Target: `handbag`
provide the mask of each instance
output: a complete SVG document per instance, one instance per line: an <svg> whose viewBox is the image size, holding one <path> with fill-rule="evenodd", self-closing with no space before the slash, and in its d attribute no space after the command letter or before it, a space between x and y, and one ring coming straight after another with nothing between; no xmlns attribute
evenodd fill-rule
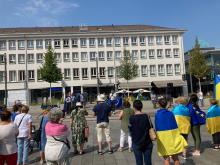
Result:
<svg viewBox="0 0 220 165"><path fill-rule="evenodd" d="M72 148L70 146L69 140L67 138L66 141L58 139L53 136L52 136L55 141L58 141L64 143L67 147L68 149Z"/></svg>
<svg viewBox="0 0 220 165"><path fill-rule="evenodd" d="M87 125L84 129L84 137L87 138L89 137L89 127Z"/></svg>
<svg viewBox="0 0 220 165"><path fill-rule="evenodd" d="M153 127L153 126L150 116L148 116L149 124L150 124L149 135L151 140L154 141L157 139L156 133Z"/></svg>
<svg viewBox="0 0 220 165"><path fill-rule="evenodd" d="M35 140L38 144L41 140L41 136L42 126L43 118L45 117L42 117L40 124L39 129L35 131L33 139L34 139L34 142Z"/></svg>

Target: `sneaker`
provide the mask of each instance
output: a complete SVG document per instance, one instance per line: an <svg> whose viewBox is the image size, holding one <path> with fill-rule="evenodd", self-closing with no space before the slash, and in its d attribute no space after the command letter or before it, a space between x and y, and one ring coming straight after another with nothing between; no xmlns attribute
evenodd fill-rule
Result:
<svg viewBox="0 0 220 165"><path fill-rule="evenodd" d="M212 149L216 151L218 151L220 148L216 146L215 145Z"/></svg>
<svg viewBox="0 0 220 165"><path fill-rule="evenodd" d="M122 147L119 147L117 151L122 152L123 151Z"/></svg>
<svg viewBox="0 0 220 165"><path fill-rule="evenodd" d="M97 151L99 155L102 155L105 154L101 151Z"/></svg>
<svg viewBox="0 0 220 165"><path fill-rule="evenodd" d="M112 148L111 150L108 151L109 154L112 154L113 152Z"/></svg>

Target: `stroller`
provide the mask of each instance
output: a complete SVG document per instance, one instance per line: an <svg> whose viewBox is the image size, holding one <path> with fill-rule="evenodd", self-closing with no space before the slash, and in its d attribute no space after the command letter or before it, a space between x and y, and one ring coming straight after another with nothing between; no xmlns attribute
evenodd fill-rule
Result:
<svg viewBox="0 0 220 165"><path fill-rule="evenodd" d="M34 138L36 131L36 126L34 125L32 125L32 136L30 140L29 149L29 153L32 153L34 149L35 148L39 148L39 144L40 146L39 142L35 141Z"/></svg>

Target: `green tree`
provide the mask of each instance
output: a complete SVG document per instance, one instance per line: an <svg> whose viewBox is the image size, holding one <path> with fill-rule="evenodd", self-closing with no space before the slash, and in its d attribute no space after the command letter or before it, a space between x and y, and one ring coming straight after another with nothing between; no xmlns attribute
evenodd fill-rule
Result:
<svg viewBox="0 0 220 165"><path fill-rule="evenodd" d="M199 91L201 91L201 78L202 78L209 74L210 72L210 68L206 63L205 57L204 56L202 52L201 51L199 43L197 37L195 41L195 45L194 47L190 53L189 70L189 72L197 78L199 82Z"/></svg>
<svg viewBox="0 0 220 165"><path fill-rule="evenodd" d="M124 78L127 82L127 90L129 90L128 85L128 81L133 79L133 78L137 77L138 73L138 66L134 60L133 59L129 51L128 50L124 50L123 52L123 56L120 62L119 71L120 78Z"/></svg>
<svg viewBox="0 0 220 165"><path fill-rule="evenodd" d="M61 71L57 66L56 60L55 59L54 52L51 46L49 46L47 51L44 55L44 63L43 63L41 68L40 69L41 79L49 83L50 85L50 102L51 100L51 83L56 83L57 81L61 81L62 79L62 75Z"/></svg>

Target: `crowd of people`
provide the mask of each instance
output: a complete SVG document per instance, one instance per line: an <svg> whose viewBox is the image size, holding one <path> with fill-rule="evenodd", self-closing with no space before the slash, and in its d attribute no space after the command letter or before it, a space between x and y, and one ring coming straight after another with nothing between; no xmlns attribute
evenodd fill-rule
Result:
<svg viewBox="0 0 220 165"><path fill-rule="evenodd" d="M153 141L157 141L157 151L159 156L163 157L165 165L169 165L172 158L175 165L181 164L178 157L181 156L186 160L190 153L187 149L188 143L188 136L191 131L194 142L194 151L190 154L193 156L200 156L201 148L201 138L200 127L205 124L208 131L212 136L214 145L212 149L216 150L220 149L220 109L217 100L213 99L210 100L210 106L206 114L198 105L199 99L196 94L192 94L189 99L182 97L178 97L175 101L172 108L169 107L167 99L163 97L157 99L157 103L159 107L155 113L154 128L151 119L150 115L142 112L143 108L142 100L138 99L133 102L131 108L131 102L127 99L123 100L123 108L117 113L119 121L121 120L119 145L118 152L123 152L127 147L125 147L125 141L128 142L128 151L134 153L135 159L137 165L152 165L152 159ZM39 121L40 140L39 144L40 152L40 164L55 165L70 165L71 157L69 154L71 148L74 148L74 155L78 154L81 155L85 153L84 148L85 143L88 142L89 134L89 126L86 119L88 113L82 100L78 99L72 106L66 99L66 105L64 106L64 111L57 107L52 107L47 105L45 100L41 107L42 109L42 116ZM27 165L29 152L30 139L33 139L32 128L32 124L33 120L31 114L29 114L29 106L23 105L20 101L16 101L11 111L5 107L0 114L0 165L5 163L8 165ZM104 94L97 95L97 103L93 108L93 114L96 118L96 127L98 148L97 153L103 156L103 132L108 146L108 153L112 155L113 151L109 116L112 114L113 108L112 104L109 104ZM69 115L71 121L70 128L63 122L65 115ZM72 96L68 94L70 101L72 103ZM71 145L68 138L71 135ZM156 138L151 138L154 133ZM65 110L68 106L70 107L69 110Z"/></svg>

